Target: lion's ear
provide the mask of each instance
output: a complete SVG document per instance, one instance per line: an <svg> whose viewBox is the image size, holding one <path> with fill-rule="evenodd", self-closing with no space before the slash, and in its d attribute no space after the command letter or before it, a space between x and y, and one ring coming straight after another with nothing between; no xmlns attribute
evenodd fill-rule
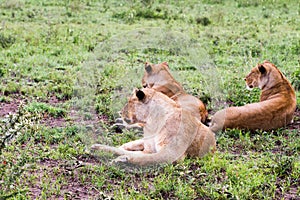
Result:
<svg viewBox="0 0 300 200"><path fill-rule="evenodd" d="M137 98L138 96L139 101L140 101L144 100L145 96L145 93L141 90L137 90L136 93Z"/></svg>
<svg viewBox="0 0 300 200"><path fill-rule="evenodd" d="M166 66L168 69L169 67L169 66L167 62L165 60L162 64Z"/></svg>
<svg viewBox="0 0 300 200"><path fill-rule="evenodd" d="M261 74L265 74L266 73L266 69L263 65L259 65L258 68Z"/></svg>
<svg viewBox="0 0 300 200"><path fill-rule="evenodd" d="M150 63L148 62L146 62L145 65L145 69L147 73L150 73L152 71L152 67Z"/></svg>

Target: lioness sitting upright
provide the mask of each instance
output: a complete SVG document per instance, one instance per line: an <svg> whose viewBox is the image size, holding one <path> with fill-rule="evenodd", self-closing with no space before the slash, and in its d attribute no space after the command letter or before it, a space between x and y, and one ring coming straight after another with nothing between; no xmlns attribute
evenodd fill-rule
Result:
<svg viewBox="0 0 300 200"><path fill-rule="evenodd" d="M127 143L117 148L110 146L98 144L94 144L90 149L97 150L101 150L114 153L120 156L115 161L123 162L127 162L139 165L146 165L166 163L171 163L177 160L182 159L186 156L202 157L207 153L215 150L216 144L214 134L209 128L204 125L189 112L182 108L174 101L165 95L150 88L143 88L145 89L135 91L125 106L122 110L122 116L125 121L130 124L137 123L142 123L144 131L144 138Z"/></svg>
<svg viewBox="0 0 300 200"><path fill-rule="evenodd" d="M261 89L260 103L254 103L239 107L231 107L218 111L213 117L210 129L215 132L222 129L229 128L236 128L253 130L258 129L265 130L269 130L283 127L292 122L294 112L296 108L296 99L294 90L290 83L274 64L267 61L262 62L264 63L256 65L245 78L247 88L251 89L257 87Z"/></svg>
<svg viewBox="0 0 300 200"><path fill-rule="evenodd" d="M155 90L163 93L177 102L181 106L186 109L190 111L204 123L206 121L208 113L205 106L202 101L195 97L186 93L181 85L174 78L171 74L169 68L168 63L164 62L159 64L151 64L147 62L145 64L145 70L144 75L142 79L142 83L144 87L154 88Z"/></svg>

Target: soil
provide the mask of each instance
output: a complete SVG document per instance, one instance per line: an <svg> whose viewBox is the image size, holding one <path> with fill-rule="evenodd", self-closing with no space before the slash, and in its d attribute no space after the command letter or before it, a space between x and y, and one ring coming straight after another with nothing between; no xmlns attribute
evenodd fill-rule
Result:
<svg viewBox="0 0 300 200"><path fill-rule="evenodd" d="M91 180L81 181L80 172L85 166L93 165L97 165L99 161L94 158L90 156L88 157L82 157L78 158L73 162L63 160L45 159L40 161L35 169L30 169L25 173L35 174L38 180L34 180L34 184L29 183L28 187L30 192L31 199L36 199L41 196L42 192L46 192L50 196L49 191L42 191L41 186L43 184L48 183L50 188L49 189L55 190L56 179L61 176L66 177L62 181L59 194L53 194L52 197L54 199L89 199L92 197L96 197L99 195L99 191L91 184ZM44 177L50 177L48 178Z"/></svg>
<svg viewBox="0 0 300 200"><path fill-rule="evenodd" d="M16 112L18 109L20 102L21 101L17 99L10 102L1 102L0 105L0 117L3 117L11 113L16 113Z"/></svg>

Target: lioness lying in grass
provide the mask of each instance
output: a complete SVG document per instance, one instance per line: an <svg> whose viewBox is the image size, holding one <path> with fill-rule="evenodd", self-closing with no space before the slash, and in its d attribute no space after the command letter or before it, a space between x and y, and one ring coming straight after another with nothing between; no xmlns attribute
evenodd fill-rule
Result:
<svg viewBox="0 0 300 200"><path fill-rule="evenodd" d="M150 88L144 88L144 89L134 91L128 102L122 110L122 115L125 121L130 124L138 123L143 124L144 137L141 139L126 143L119 147L115 147L99 144L92 145L91 149L111 152L120 156L114 161L123 162L127 162L139 165L146 165L166 163L171 163L177 160L182 159L187 156L201 157L210 152L214 152L216 145L214 134L209 128L204 125L188 111L181 107L174 101L165 95Z"/></svg>
<svg viewBox="0 0 300 200"><path fill-rule="evenodd" d="M265 130L269 130L283 127L292 122L294 112L296 108L296 99L294 90L290 83L274 64L267 61L254 67L245 79L247 88L251 89L258 86L261 90L260 102L238 107L230 107L216 112L212 119L212 122L210 128L213 132L228 128L236 128L253 130L258 129Z"/></svg>

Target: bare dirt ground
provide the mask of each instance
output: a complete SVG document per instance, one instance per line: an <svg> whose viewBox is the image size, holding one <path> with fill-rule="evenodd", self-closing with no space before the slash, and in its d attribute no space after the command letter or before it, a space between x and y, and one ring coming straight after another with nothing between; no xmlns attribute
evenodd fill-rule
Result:
<svg viewBox="0 0 300 200"><path fill-rule="evenodd" d="M92 157L87 158L81 157L73 162L62 160L46 159L42 160L37 164L37 168L27 171L26 173L34 174L37 180L34 180L34 185L29 185L30 195L32 199L36 199L40 197L42 192L48 192L41 190L41 184L49 184L49 187L55 187L57 179L63 176L65 179L62 181L66 184L61 184L60 193L58 194L53 194L52 197L54 199L90 199L91 197L95 197L99 195L99 191L95 188L93 186L89 177L83 182L80 176L81 175L80 170L84 170L89 166L97 165L97 159ZM45 177L49 177L46 181Z"/></svg>
<svg viewBox="0 0 300 200"><path fill-rule="evenodd" d="M20 102L20 100L16 99L18 100L14 100L11 102L1 102L0 105L0 117L2 117L11 113L15 113L17 110L19 106Z"/></svg>

